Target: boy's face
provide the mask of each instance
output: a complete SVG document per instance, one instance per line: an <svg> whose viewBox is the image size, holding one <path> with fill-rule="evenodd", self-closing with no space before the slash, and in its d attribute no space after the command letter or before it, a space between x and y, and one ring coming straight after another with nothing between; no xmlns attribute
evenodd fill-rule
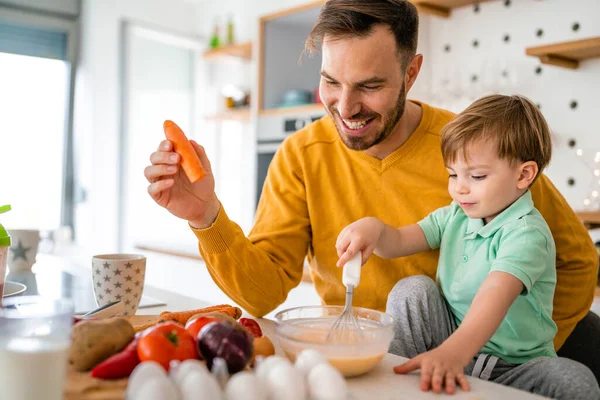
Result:
<svg viewBox="0 0 600 400"><path fill-rule="evenodd" d="M497 155L496 144L479 141L466 146L466 161L463 152L458 153L455 161L446 166L450 175L448 187L450 195L461 207L469 218L483 218L486 224L508 207L526 191L519 179L522 175L522 169L519 163L512 163L505 159L500 159Z"/></svg>

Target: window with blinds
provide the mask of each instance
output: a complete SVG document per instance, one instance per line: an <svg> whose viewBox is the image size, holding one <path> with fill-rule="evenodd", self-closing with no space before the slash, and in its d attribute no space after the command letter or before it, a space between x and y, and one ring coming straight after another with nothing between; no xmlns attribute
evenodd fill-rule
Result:
<svg viewBox="0 0 600 400"><path fill-rule="evenodd" d="M68 33L64 31L55 30L45 27L28 26L10 22L0 21L0 52L30 56L62 60L67 60L67 45Z"/></svg>
<svg viewBox="0 0 600 400"><path fill-rule="evenodd" d="M52 231L62 225L72 225L74 212L73 203L73 168L71 119L72 89L75 68L73 64L76 39L76 18L61 18L51 14L17 7L5 7L5 3L0 0L0 113L2 117L3 131L13 134L1 134L0 161L2 168L10 166L10 173L5 178L3 184L7 190L1 190L2 201L12 205L14 213L4 221L9 229L38 229L44 231ZM26 150L28 157L22 157Z"/></svg>

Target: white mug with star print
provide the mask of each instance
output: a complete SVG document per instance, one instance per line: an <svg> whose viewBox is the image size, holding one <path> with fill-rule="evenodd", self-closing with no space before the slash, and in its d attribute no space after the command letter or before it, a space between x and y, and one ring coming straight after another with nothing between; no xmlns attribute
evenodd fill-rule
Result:
<svg viewBox="0 0 600 400"><path fill-rule="evenodd" d="M125 315L134 315L137 310L143 291L146 266L146 257L138 254L104 254L92 256L92 274L94 294L98 307L112 302L119 301L123 303L125 310Z"/></svg>
<svg viewBox="0 0 600 400"><path fill-rule="evenodd" d="M17 230L8 230L8 232L11 237L11 245L9 251L7 262L10 272L17 272L30 271L33 265L36 261L36 258L40 241L40 230L31 230L19 229Z"/></svg>

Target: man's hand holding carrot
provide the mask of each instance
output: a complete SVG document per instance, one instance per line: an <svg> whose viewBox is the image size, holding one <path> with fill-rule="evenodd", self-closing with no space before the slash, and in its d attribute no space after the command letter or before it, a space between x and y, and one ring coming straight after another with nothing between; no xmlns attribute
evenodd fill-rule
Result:
<svg viewBox="0 0 600 400"><path fill-rule="evenodd" d="M211 168L210 162L203 147L198 144L193 140L189 142L199 159L205 174L202 178L192 183L183 170L181 164L182 156L175 151L174 143L168 139L160 143L157 151L151 154L150 159L151 165L145 168L144 174L149 183L148 192L155 201L174 215L189 222L192 227L201 229L209 227L216 218L221 206L214 189L215 183ZM189 153L183 155L189 158Z"/></svg>

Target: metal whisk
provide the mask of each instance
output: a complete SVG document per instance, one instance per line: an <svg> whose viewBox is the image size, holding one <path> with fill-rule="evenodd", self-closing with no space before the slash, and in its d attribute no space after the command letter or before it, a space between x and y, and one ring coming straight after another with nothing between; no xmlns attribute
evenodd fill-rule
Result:
<svg viewBox="0 0 600 400"><path fill-rule="evenodd" d="M343 311L333 325L326 338L327 342L352 343L360 340L362 336L361 327L352 310L352 304L354 288L359 286L362 260L362 254L360 250L344 265L343 270L342 282L346 288L346 299Z"/></svg>

